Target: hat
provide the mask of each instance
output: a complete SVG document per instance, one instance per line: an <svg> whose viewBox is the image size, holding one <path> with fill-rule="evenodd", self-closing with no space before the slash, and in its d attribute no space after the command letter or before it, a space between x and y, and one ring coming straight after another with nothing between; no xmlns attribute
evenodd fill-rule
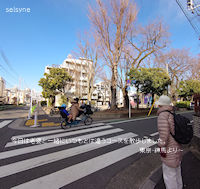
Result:
<svg viewBox="0 0 200 189"><path fill-rule="evenodd" d="M156 105L158 105L165 106L163 105L167 106L165 105L171 105L171 99L167 96L166 95L162 95L162 97L161 95L159 99L156 103Z"/></svg>
<svg viewBox="0 0 200 189"><path fill-rule="evenodd" d="M61 107L66 108L66 104L62 104Z"/></svg>
<svg viewBox="0 0 200 189"><path fill-rule="evenodd" d="M74 101L78 102L79 100L79 98L74 98Z"/></svg>

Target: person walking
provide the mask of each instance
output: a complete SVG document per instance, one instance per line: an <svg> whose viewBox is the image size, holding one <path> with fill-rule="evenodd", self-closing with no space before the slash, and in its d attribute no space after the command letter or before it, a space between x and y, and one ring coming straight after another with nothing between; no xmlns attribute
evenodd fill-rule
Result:
<svg viewBox="0 0 200 189"><path fill-rule="evenodd" d="M182 189L183 187L182 177L181 172L181 168L182 152L181 145L177 143L171 134L175 135L174 134L174 118L172 114L169 112L173 112L173 106L171 105L171 101L169 97L164 95L162 95L156 103L157 104L159 108L157 114L158 114L158 118L157 123L159 135L158 145L160 148L160 152L162 164L163 176L164 181L166 188L167 189Z"/></svg>

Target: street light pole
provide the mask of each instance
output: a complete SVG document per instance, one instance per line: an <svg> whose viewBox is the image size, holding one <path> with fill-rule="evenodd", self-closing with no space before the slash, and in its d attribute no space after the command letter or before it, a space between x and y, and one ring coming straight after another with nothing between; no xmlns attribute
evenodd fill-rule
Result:
<svg viewBox="0 0 200 189"><path fill-rule="evenodd" d="M169 70L167 62L166 64L166 70L168 76L169 74ZM167 97L169 94L169 86L167 84Z"/></svg>
<svg viewBox="0 0 200 189"><path fill-rule="evenodd" d="M131 109L130 96L130 90L128 91L129 101L129 118L131 118Z"/></svg>
<svg viewBox="0 0 200 189"><path fill-rule="evenodd" d="M32 91L31 89L31 93L30 106L28 118L29 120L31 117L32 105Z"/></svg>

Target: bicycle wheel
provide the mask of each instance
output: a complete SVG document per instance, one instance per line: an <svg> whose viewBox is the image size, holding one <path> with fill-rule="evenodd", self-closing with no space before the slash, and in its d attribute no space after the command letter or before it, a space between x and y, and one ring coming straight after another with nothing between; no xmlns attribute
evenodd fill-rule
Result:
<svg viewBox="0 0 200 189"><path fill-rule="evenodd" d="M91 125L93 121L94 120L90 117L87 117L84 122L85 125Z"/></svg>
<svg viewBox="0 0 200 189"><path fill-rule="evenodd" d="M70 127L69 126L64 119L63 121L62 119L61 123L61 127L62 129L66 129Z"/></svg>

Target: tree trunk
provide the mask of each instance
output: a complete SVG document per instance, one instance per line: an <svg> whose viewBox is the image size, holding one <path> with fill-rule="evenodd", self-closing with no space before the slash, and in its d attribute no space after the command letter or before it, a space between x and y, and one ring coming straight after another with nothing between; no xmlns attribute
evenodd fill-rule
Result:
<svg viewBox="0 0 200 189"><path fill-rule="evenodd" d="M124 104L124 108L128 109L129 107L129 98L128 93L127 89L126 91L127 87L126 85L123 90Z"/></svg>
<svg viewBox="0 0 200 189"><path fill-rule="evenodd" d="M139 108L139 87L137 87L137 111Z"/></svg>
<svg viewBox="0 0 200 189"><path fill-rule="evenodd" d="M116 88L113 87L115 86L111 86L111 109L117 109L117 108L116 99L117 101L116 96Z"/></svg>
<svg viewBox="0 0 200 189"><path fill-rule="evenodd" d="M116 89L117 85L117 68L115 63L112 69L112 73L111 84L111 109L117 109L117 103L116 105L117 97L116 99L117 91Z"/></svg>

